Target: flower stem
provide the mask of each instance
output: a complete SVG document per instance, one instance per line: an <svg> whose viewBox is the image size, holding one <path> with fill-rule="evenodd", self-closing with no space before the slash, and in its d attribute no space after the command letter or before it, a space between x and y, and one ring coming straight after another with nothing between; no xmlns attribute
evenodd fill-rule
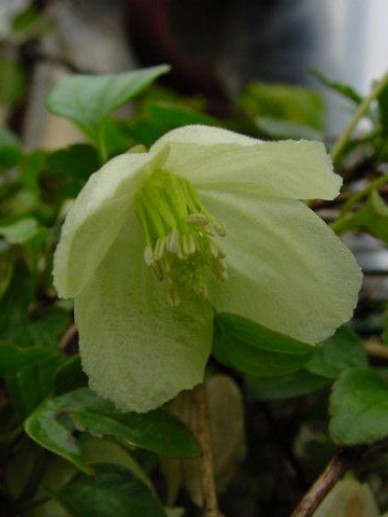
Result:
<svg viewBox="0 0 388 517"><path fill-rule="evenodd" d="M349 464L341 459L336 455L329 463L326 468L300 502L293 512L291 517L311 517L322 501L335 485L344 475L349 469Z"/></svg>
<svg viewBox="0 0 388 517"><path fill-rule="evenodd" d="M204 517L220 517L217 499L214 477L213 459L212 454L208 409L208 402L205 384L203 383L196 386L193 391L193 395L196 412L196 429L197 427L196 437L200 447L201 457L201 485L203 513Z"/></svg>
<svg viewBox="0 0 388 517"><path fill-rule="evenodd" d="M335 144L334 145L331 150L331 157L334 164L337 164L341 156L346 145L357 125L369 108L372 102L379 97L384 88L388 86L388 72L378 81L370 93L359 106L354 115Z"/></svg>

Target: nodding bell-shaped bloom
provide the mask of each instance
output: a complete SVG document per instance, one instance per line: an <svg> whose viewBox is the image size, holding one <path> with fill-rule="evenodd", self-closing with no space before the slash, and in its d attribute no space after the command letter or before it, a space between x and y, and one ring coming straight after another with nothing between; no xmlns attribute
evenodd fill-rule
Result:
<svg viewBox="0 0 388 517"><path fill-rule="evenodd" d="M124 410L146 411L165 403L180 391L201 383L211 348L214 311L234 313L306 342L315 343L326 338L351 317L362 276L351 253L321 219L300 200L315 198L331 199L337 195L342 181L333 171L322 143L303 141L263 142L222 129L200 126L187 126L167 133L145 153L129 153L115 157L91 177L68 213L55 256L54 281L60 297L74 298L76 322L79 330L82 363L92 389Z"/></svg>

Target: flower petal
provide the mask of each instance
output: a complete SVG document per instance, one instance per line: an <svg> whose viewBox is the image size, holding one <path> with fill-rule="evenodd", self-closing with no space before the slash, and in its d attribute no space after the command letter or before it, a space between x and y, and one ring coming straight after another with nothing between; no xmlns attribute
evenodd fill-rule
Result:
<svg viewBox="0 0 388 517"><path fill-rule="evenodd" d="M212 285L210 299L218 311L235 313L255 321L275 330L307 342L316 343L330 336L336 328L349 319L355 306L361 281L361 273L352 254L318 216L299 201L276 198L261 198L251 195L205 192L202 197L207 206L221 223L225 225L227 235L220 243L221 249L225 252L230 278L225 282Z"/></svg>
<svg viewBox="0 0 388 517"><path fill-rule="evenodd" d="M173 308L168 304L164 285L158 281L151 270L145 265L143 257L144 241L136 217L132 213L100 265L83 290L75 299L75 316L80 335L80 350L83 367L89 378L91 388L103 397L111 400L122 410L146 411L161 405L182 390L190 388L203 380L204 369L210 353L212 334L212 309L208 303L185 300L179 308Z"/></svg>
<svg viewBox="0 0 388 517"><path fill-rule="evenodd" d="M323 144L319 142L297 141L264 142L218 128L203 126L187 126L169 132L156 142L152 149L156 150L167 144L171 147L166 166L169 170L188 179L196 186L220 191L255 192L263 194L307 199L316 198L331 199L337 195L342 182L341 178L332 172L332 166Z"/></svg>
<svg viewBox="0 0 388 517"><path fill-rule="evenodd" d="M110 161L97 172L92 175L69 211L62 229L60 241L55 253L54 262L54 284L61 297L73 297L82 289L89 277L95 270L119 232L127 214L134 196L139 187L147 176L147 170L160 165L165 161L168 150L162 148L158 153L125 154L117 157Z"/></svg>

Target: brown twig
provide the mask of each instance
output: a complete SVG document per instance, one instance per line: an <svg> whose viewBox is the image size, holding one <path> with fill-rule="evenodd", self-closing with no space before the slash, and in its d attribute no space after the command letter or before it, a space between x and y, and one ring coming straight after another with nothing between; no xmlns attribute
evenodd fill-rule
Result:
<svg viewBox="0 0 388 517"><path fill-rule="evenodd" d="M373 339L368 339L370 340L366 341L364 345L367 352L370 356L377 357L383 359L388 360L388 346L384 345Z"/></svg>
<svg viewBox="0 0 388 517"><path fill-rule="evenodd" d="M201 457L201 485L203 513L204 517L220 517L218 505L214 477L214 473L210 432L208 410L208 402L205 384L203 383L196 386L193 391L193 395L196 413L196 437L200 447Z"/></svg>
<svg viewBox="0 0 388 517"><path fill-rule="evenodd" d="M74 322L70 327L68 327L62 336L59 342L59 346L60 350L64 352L68 352L76 337L78 331L76 326Z"/></svg>
<svg viewBox="0 0 388 517"><path fill-rule="evenodd" d="M318 507L325 497L350 468L351 464L337 455L329 463L326 468L300 502L290 517L310 517Z"/></svg>

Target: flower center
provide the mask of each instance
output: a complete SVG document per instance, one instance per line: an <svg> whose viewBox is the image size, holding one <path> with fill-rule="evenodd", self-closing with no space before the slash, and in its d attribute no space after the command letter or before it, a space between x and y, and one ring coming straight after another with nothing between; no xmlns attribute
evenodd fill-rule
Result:
<svg viewBox="0 0 388 517"><path fill-rule="evenodd" d="M146 180L135 199L135 211L145 233L146 243L144 254L146 264L152 267L158 279L166 283L168 299L173 306L178 306L180 302L180 294L184 289L188 289L203 298L207 299L207 284L206 279L209 269L220 280L227 279L227 267L224 261L224 255L215 242L215 238L225 236L225 230L205 207L198 196L196 191L189 182L165 170L158 170Z"/></svg>

